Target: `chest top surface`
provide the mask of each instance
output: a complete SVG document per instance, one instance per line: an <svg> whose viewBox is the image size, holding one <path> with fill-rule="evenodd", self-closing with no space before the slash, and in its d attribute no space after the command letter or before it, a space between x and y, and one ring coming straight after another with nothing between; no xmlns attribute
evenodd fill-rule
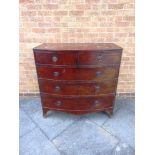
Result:
<svg viewBox="0 0 155 155"><path fill-rule="evenodd" d="M113 43L44 43L32 49L37 50L42 50L59 51L102 51L107 50L105 51L112 50L122 50L122 48L117 45Z"/></svg>

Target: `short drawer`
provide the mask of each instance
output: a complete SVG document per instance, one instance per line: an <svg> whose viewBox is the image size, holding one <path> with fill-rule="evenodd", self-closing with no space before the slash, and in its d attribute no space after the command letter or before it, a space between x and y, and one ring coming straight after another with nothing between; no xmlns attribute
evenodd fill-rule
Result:
<svg viewBox="0 0 155 155"><path fill-rule="evenodd" d="M98 95L111 94L115 94L117 86L117 79L110 79L112 80L107 80L100 82L89 83L85 83L79 84L78 89L78 95Z"/></svg>
<svg viewBox="0 0 155 155"><path fill-rule="evenodd" d="M105 79L110 79L117 78L119 73L119 66L108 66L93 68L59 68L40 66L36 66L37 70L38 78L50 79L57 80L93 80L97 81L99 80L101 81Z"/></svg>
<svg viewBox="0 0 155 155"><path fill-rule="evenodd" d="M45 93L53 94L58 95L78 95L78 84L74 83L59 82L57 81L49 80L39 79L38 82L39 80L39 84L40 92Z"/></svg>
<svg viewBox="0 0 155 155"><path fill-rule="evenodd" d="M83 98L79 98L78 104L78 108L79 107L84 110L90 110L90 111L102 109L106 108L111 107L113 106L113 102L115 97L114 95L105 95L107 96L102 96L88 97L84 98L83 96Z"/></svg>
<svg viewBox="0 0 155 155"><path fill-rule="evenodd" d="M108 52L84 52L79 54L79 64L84 65L99 65L120 64L121 58L121 51L116 52L114 51L110 51Z"/></svg>
<svg viewBox="0 0 155 155"><path fill-rule="evenodd" d="M76 98L65 98L58 96L42 95L41 94L41 98L43 106L44 107L55 109L76 109L77 107L78 99Z"/></svg>
<svg viewBox="0 0 155 155"><path fill-rule="evenodd" d="M76 53L70 52L56 52L40 51L34 51L35 60L36 64L44 64L59 65L75 65L77 61L77 57Z"/></svg>
<svg viewBox="0 0 155 155"><path fill-rule="evenodd" d="M60 109L77 110L91 110L89 111L103 109L108 107L112 107L115 96L113 95L102 96L88 97L76 97L68 98L59 96L41 95L41 99L43 104L43 107L45 107L53 109Z"/></svg>
<svg viewBox="0 0 155 155"><path fill-rule="evenodd" d="M76 71L77 73L77 70L73 68L58 68L50 67L38 66L36 67L37 69L38 78L50 79L57 80L75 80L77 79L76 75L77 77Z"/></svg>
<svg viewBox="0 0 155 155"><path fill-rule="evenodd" d="M104 66L104 67L88 68L78 68L78 80L89 80L98 81L102 81L106 79L110 79L117 78L119 74L119 66Z"/></svg>
<svg viewBox="0 0 155 155"><path fill-rule="evenodd" d="M40 91L41 93L45 93L59 95L91 95L95 95L110 94L115 93L117 84L117 79L107 80L106 80L102 82L95 83L85 82L86 83L82 82L65 82L59 81L61 82L50 80L39 79L39 83Z"/></svg>

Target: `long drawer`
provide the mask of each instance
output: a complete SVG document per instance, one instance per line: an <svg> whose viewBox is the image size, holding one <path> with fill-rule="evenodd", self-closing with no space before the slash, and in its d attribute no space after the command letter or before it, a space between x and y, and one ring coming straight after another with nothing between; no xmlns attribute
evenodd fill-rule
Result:
<svg viewBox="0 0 155 155"><path fill-rule="evenodd" d="M119 73L119 65L117 66L107 66L92 68L65 68L50 66L51 67L43 66L38 66L36 67L38 76L38 78L50 79L57 80L90 80L101 81L106 79L110 79L117 78Z"/></svg>
<svg viewBox="0 0 155 155"><path fill-rule="evenodd" d="M113 107L114 95L97 96L93 97L70 97L72 98L67 97L55 96L45 95L41 94L41 99L45 108L55 109L59 110L60 109L77 110L96 110L101 109L99 110L109 107Z"/></svg>
<svg viewBox="0 0 155 155"><path fill-rule="evenodd" d="M76 82L64 81L60 81L48 80L40 79L38 80L39 82L40 92L43 93L53 94L58 95L97 95L106 94L115 93L117 84L117 79L107 80L106 80L102 82L88 82L90 81L84 82Z"/></svg>

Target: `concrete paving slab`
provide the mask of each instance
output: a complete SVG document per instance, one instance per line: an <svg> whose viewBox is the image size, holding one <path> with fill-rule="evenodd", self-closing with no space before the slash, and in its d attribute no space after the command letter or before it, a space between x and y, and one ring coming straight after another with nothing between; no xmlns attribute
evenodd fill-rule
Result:
<svg viewBox="0 0 155 155"><path fill-rule="evenodd" d="M69 128L61 134L55 139L53 141L54 143L57 147L61 154L66 155L110 155L117 144L118 143L118 139L117 139L101 128L97 126L93 123L86 119L81 119L75 123Z"/></svg>
<svg viewBox="0 0 155 155"><path fill-rule="evenodd" d="M48 137L50 139L52 139L62 132L64 130L74 122L80 118L80 116L72 115L67 114L59 112L54 112L47 117L48 118L43 118L42 113L42 111L39 111L31 115L32 118L35 123L38 124L38 125L45 133Z"/></svg>
<svg viewBox="0 0 155 155"><path fill-rule="evenodd" d="M32 121L23 110L20 109L19 112L19 135L22 136L33 130L36 126Z"/></svg>
<svg viewBox="0 0 155 155"><path fill-rule="evenodd" d="M61 155L56 148L45 136L37 127L36 129L22 137L20 140L20 155Z"/></svg>
<svg viewBox="0 0 155 155"><path fill-rule="evenodd" d="M128 144L124 143L119 143L113 151L112 155L134 155L135 153L134 149L131 148Z"/></svg>
<svg viewBox="0 0 155 155"><path fill-rule="evenodd" d="M38 111L41 110L41 101L39 97L32 98L31 96L31 98L29 97L21 99L20 100L20 108L23 110L29 115L33 114L33 113Z"/></svg>
<svg viewBox="0 0 155 155"><path fill-rule="evenodd" d="M127 109L133 112L135 112L135 99L133 98L126 98L128 99L123 98L119 98L117 99L116 100L116 104L115 108L117 109L121 109L119 108L123 109L121 108Z"/></svg>
<svg viewBox="0 0 155 155"><path fill-rule="evenodd" d="M99 113L89 114L85 115L86 118L100 126L102 126L105 122L108 118L109 119L108 115L103 112L97 112Z"/></svg>
<svg viewBox="0 0 155 155"><path fill-rule="evenodd" d="M114 114L110 120L109 118L102 127L108 131L112 134L118 137L124 142L125 142L133 148L134 148L134 136L135 120L134 113L130 111L123 108L120 108L115 114L115 116Z"/></svg>

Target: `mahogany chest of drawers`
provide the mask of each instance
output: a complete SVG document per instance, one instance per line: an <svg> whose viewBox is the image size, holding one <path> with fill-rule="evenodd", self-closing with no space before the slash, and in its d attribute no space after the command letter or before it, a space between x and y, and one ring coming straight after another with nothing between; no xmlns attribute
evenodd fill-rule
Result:
<svg viewBox="0 0 155 155"><path fill-rule="evenodd" d="M106 112L110 115L112 115L114 104L117 86L120 65L122 52L122 48L112 43L45 43L33 48L34 55L39 86L42 105L43 112L43 116L45 116L49 110L53 110L65 112L75 114L84 114L102 111Z"/></svg>

